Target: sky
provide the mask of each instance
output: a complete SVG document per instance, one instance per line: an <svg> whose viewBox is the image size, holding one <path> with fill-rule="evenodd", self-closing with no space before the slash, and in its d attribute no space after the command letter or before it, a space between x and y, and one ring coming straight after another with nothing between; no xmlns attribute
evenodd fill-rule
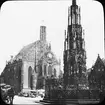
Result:
<svg viewBox="0 0 105 105"><path fill-rule="evenodd" d="M56 54L57 58L61 58L61 68L63 71L63 59L64 39L64 32L65 28L67 31L68 11L68 6L71 6L72 0L67 0L69 1L7 1L2 4L0 12L0 73L2 72L6 64L6 61L10 60L10 55L16 56L21 49L25 46L29 44L34 42L40 38L40 26L42 25L46 25L47 37L47 41L51 43L52 49L52 51ZM86 60L86 64L87 68L90 68L95 62L98 55L99 53L101 58L105 58L104 54L104 20L103 9L102 5L98 1L86 0L77 0L77 4L81 7L81 24L84 30L85 34L85 43L87 59Z"/></svg>

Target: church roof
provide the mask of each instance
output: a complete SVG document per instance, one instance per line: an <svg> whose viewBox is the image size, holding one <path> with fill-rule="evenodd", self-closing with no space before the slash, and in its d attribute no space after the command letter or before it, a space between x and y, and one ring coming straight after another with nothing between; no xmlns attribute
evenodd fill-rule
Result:
<svg viewBox="0 0 105 105"><path fill-rule="evenodd" d="M14 59L21 59L25 61L30 61L34 62L35 60L35 52L36 54L36 60L40 60L42 56L45 56L43 55L47 52L52 52L56 61L57 61L55 54L51 51L51 46L47 43L49 42L45 41L37 40L37 41L23 47L20 51L15 57Z"/></svg>
<svg viewBox="0 0 105 105"><path fill-rule="evenodd" d="M105 59L101 59L99 53L95 63L92 67L93 68L97 68L92 70L96 70L97 71L99 67L105 67Z"/></svg>
<svg viewBox="0 0 105 105"><path fill-rule="evenodd" d="M35 62L35 58L36 60L36 64L46 53L47 52L51 52L52 53L54 57L53 57L55 61L58 61L55 55L51 50L51 47L50 42L49 44L46 40L46 26L40 26L40 40L38 40L23 47L20 51L14 58L12 57L10 61L11 62L15 61L13 60L17 60L21 59L23 61Z"/></svg>
<svg viewBox="0 0 105 105"><path fill-rule="evenodd" d="M20 51L19 54L26 53L30 48L34 47L34 49L36 45L36 47L40 46L40 40L37 41L23 47Z"/></svg>
<svg viewBox="0 0 105 105"><path fill-rule="evenodd" d="M104 63L102 59L100 57L98 53L97 61L96 59L95 65L99 64L103 64L104 66Z"/></svg>

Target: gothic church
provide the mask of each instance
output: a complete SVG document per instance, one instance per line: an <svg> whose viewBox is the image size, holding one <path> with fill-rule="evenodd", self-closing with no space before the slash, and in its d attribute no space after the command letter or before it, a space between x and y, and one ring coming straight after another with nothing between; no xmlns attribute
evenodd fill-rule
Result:
<svg viewBox="0 0 105 105"><path fill-rule="evenodd" d="M40 40L37 40L37 41L26 46L21 49L21 50L13 59L13 56L9 62L7 62L6 67L5 66L3 73L2 71L1 77L3 82L11 85L14 86L14 87L17 92L17 93L21 91L27 91L33 89L40 89L44 88L44 82L46 77L49 76L54 75L54 77L58 78L61 72L60 67L60 60L57 59L55 54L51 51L51 44L49 44L46 40L46 26L40 26ZM7 75L8 73L8 77Z"/></svg>

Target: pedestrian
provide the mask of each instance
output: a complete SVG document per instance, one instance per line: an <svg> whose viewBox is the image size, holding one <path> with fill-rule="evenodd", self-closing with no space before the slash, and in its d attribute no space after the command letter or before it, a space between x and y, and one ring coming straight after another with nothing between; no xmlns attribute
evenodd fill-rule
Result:
<svg viewBox="0 0 105 105"><path fill-rule="evenodd" d="M13 100L15 93L13 87L11 87L8 91L8 93L7 93L10 99L10 104L13 104Z"/></svg>
<svg viewBox="0 0 105 105"><path fill-rule="evenodd" d="M105 98L102 91L100 91L99 98L100 98L100 102L102 102L104 99Z"/></svg>

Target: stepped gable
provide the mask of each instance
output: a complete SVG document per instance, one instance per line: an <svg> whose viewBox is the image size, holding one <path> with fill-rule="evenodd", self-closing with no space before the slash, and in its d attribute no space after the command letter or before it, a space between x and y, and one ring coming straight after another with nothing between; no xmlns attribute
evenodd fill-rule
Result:
<svg viewBox="0 0 105 105"><path fill-rule="evenodd" d="M101 64L105 66L105 59L101 59L99 55L99 53L96 61L94 65L94 66L98 64Z"/></svg>

